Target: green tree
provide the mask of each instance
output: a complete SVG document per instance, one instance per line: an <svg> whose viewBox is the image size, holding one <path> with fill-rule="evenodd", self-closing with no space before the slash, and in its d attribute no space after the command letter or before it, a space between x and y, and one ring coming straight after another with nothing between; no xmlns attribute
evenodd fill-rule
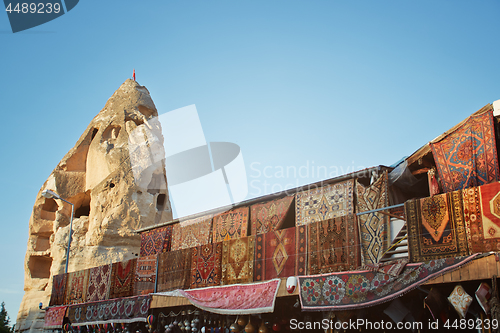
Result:
<svg viewBox="0 0 500 333"><path fill-rule="evenodd" d="M0 314L0 333L9 333L13 332L13 328L10 326L9 325L10 319L5 308L5 303L3 302L1 303Z"/></svg>

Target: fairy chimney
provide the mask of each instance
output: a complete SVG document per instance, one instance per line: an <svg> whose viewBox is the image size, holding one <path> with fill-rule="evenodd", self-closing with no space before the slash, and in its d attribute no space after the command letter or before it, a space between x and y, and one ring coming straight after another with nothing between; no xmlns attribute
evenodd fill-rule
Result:
<svg viewBox="0 0 500 333"><path fill-rule="evenodd" d="M71 211L71 205L60 200L44 198L41 191L48 189L53 190L66 200L74 204L73 234L69 258L69 272L130 259L138 255L140 248L140 237L133 231L172 219L172 212L168 196L164 160L151 158L164 148L160 124L156 120L157 110L146 88L129 79L123 83L89 125L76 144L58 164L41 188L36 198L29 224L29 236L25 261L24 295L17 318L16 331L43 331L44 313L38 309L39 302L48 305L52 288L52 276L64 273Z"/></svg>

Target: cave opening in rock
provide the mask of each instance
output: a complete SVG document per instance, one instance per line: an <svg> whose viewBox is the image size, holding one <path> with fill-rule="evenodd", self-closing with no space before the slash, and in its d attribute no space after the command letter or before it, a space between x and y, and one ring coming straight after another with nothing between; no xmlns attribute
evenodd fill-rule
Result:
<svg viewBox="0 0 500 333"><path fill-rule="evenodd" d="M59 207L58 206L57 202L52 198L45 198L45 200L41 208L40 216L42 219L51 220L55 220L55 214Z"/></svg>
<svg viewBox="0 0 500 333"><path fill-rule="evenodd" d="M52 258L48 256L31 256L28 264L31 277L35 279L44 279L50 277L50 271L52 263Z"/></svg>
<svg viewBox="0 0 500 333"><path fill-rule="evenodd" d="M91 140L92 141L98 132L99 129L98 128L94 128L92 131Z"/></svg>
<svg viewBox="0 0 500 333"><path fill-rule="evenodd" d="M55 212L58 210L58 206L56 202L53 198L45 198L45 201L42 207L42 210L49 212Z"/></svg>
<svg viewBox="0 0 500 333"><path fill-rule="evenodd" d="M83 205L76 209L75 212L74 218L79 218L82 216L89 216L90 214L90 203L87 205Z"/></svg>
<svg viewBox="0 0 500 333"><path fill-rule="evenodd" d="M110 125L104 132L102 138L102 142L107 141L117 139L120 131L121 127L116 125Z"/></svg>
<svg viewBox="0 0 500 333"><path fill-rule="evenodd" d="M68 201L72 202L74 205L74 218L79 218L83 216L90 216L91 204L91 200L90 189L89 191L80 193L68 199Z"/></svg>
<svg viewBox="0 0 500 333"><path fill-rule="evenodd" d="M164 194L158 194L156 202L157 200L156 206L158 211L160 211L164 210L165 206L166 199L166 195Z"/></svg>
<svg viewBox="0 0 500 333"><path fill-rule="evenodd" d="M35 246L34 250L39 252L48 250L50 247L50 234L40 234L36 236Z"/></svg>

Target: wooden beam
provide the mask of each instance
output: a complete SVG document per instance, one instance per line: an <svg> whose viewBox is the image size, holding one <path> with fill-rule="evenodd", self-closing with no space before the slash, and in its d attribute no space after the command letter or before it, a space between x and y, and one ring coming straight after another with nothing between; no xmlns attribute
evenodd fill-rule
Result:
<svg viewBox="0 0 500 333"><path fill-rule="evenodd" d="M454 271L453 271L451 275L452 279L452 281L457 282L458 282L462 281L461 277L461 273L462 269L458 269Z"/></svg>
<svg viewBox="0 0 500 333"><path fill-rule="evenodd" d="M160 308L169 307L182 306L188 305L192 304L184 297L166 296L153 295L151 303L150 308Z"/></svg>
<svg viewBox="0 0 500 333"><path fill-rule="evenodd" d="M429 168L424 167L424 168L419 169L412 172L412 175L417 175L421 174L426 173L431 169Z"/></svg>

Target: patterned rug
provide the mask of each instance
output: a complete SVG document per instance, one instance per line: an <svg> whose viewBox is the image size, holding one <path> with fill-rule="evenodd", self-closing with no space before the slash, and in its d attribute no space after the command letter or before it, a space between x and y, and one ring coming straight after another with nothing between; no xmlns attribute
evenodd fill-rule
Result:
<svg viewBox="0 0 500 333"><path fill-rule="evenodd" d="M253 280L253 273L255 236L248 236L250 237L239 238L223 242L222 263L222 275L221 284L225 285L230 284L252 282Z"/></svg>
<svg viewBox="0 0 500 333"><path fill-rule="evenodd" d="M112 264L112 266L110 296L109 298L112 299L122 297L128 297L133 295L133 291L135 279L135 274L137 259L135 258L126 261L118 262Z"/></svg>
<svg viewBox="0 0 500 333"><path fill-rule="evenodd" d="M172 243L171 250L174 251L187 248L195 247L211 243L212 239L212 215L208 216L205 216L198 218L181 222L173 225L172 236Z"/></svg>
<svg viewBox="0 0 500 333"><path fill-rule="evenodd" d="M87 293L86 300L88 302L109 299L110 288L111 284L111 278L112 264L91 268L89 271L89 280Z"/></svg>
<svg viewBox="0 0 500 333"><path fill-rule="evenodd" d="M359 229L362 249L362 258L363 264L376 264L387 250L391 240L389 232L389 216L379 213L371 213L358 216ZM387 171L384 171L380 177L374 183L367 187L364 186L357 181L356 186L357 202L356 209L357 213L368 211L388 206L388 178Z"/></svg>
<svg viewBox="0 0 500 333"><path fill-rule="evenodd" d="M302 309L306 311L335 311L351 309L357 309L383 303L400 296L418 287L428 280L458 268L474 259L475 255L465 257L454 257L442 259L436 259L422 263L406 265L403 271L396 277L384 273L368 271L341 272L337 273L299 277L299 295Z"/></svg>
<svg viewBox="0 0 500 333"><path fill-rule="evenodd" d="M44 322L44 329L58 329L62 330L62 326L66 312L67 308L67 306L63 306L59 307L54 307L50 308L45 311Z"/></svg>
<svg viewBox="0 0 500 333"><path fill-rule="evenodd" d="M480 115L472 115L466 122L453 132L437 143L431 143L432 150L443 192L447 192L485 184L500 180L494 129L494 122L491 110Z"/></svg>
<svg viewBox="0 0 500 333"><path fill-rule="evenodd" d="M66 293L65 300L64 304L71 304L82 303L86 301L87 288L88 284L89 270L85 270L77 271L68 273L66 285Z"/></svg>
<svg viewBox="0 0 500 333"><path fill-rule="evenodd" d="M408 231L409 254L411 262L417 262L451 256L459 256L468 254L467 238L466 236L464 218L462 207L462 191L456 191L436 196L419 199L410 200L405 203Z"/></svg>
<svg viewBox="0 0 500 333"><path fill-rule="evenodd" d="M322 187L301 192L296 195L296 226L305 225L309 223L321 221L354 213L353 204L353 196L354 180L347 181L331 185L326 185Z"/></svg>
<svg viewBox="0 0 500 333"><path fill-rule="evenodd" d="M490 184L463 190L464 218L467 232L468 243L471 253L477 253L493 251L500 251L500 183L495 182Z"/></svg>
<svg viewBox="0 0 500 333"><path fill-rule="evenodd" d="M251 235L263 234L275 230L281 229L284 220L288 212L294 197L295 196L289 196L287 197L260 204L251 205Z"/></svg>
<svg viewBox="0 0 500 333"><path fill-rule="evenodd" d="M191 266L192 248L162 253L158 256L157 292L179 289L187 289L190 287L191 279Z"/></svg>
<svg viewBox="0 0 500 333"><path fill-rule="evenodd" d="M133 295L144 295L155 292L156 277L157 265L157 259L158 255L150 255L152 256L141 257L137 259L136 269L135 274L135 278L134 291Z"/></svg>
<svg viewBox="0 0 500 333"><path fill-rule="evenodd" d="M295 249L296 247L295 262L295 275L297 276L302 275L306 275L307 269L307 259L308 243L308 239L307 226L295 226L296 234L296 242Z"/></svg>
<svg viewBox="0 0 500 333"><path fill-rule="evenodd" d="M192 260L191 283L191 288L198 288L212 286L217 286L221 284L222 262L222 242L219 243L202 245L192 249Z"/></svg>
<svg viewBox="0 0 500 333"><path fill-rule="evenodd" d="M61 274L53 276L53 281L51 297L50 301L49 306L61 305L65 304L66 287L67 279L68 274Z"/></svg>
<svg viewBox="0 0 500 333"><path fill-rule="evenodd" d="M96 325L100 324L119 323L146 322L151 301L151 296L138 296L94 302L90 302L71 306L68 309L68 318L73 326Z"/></svg>
<svg viewBox="0 0 500 333"><path fill-rule="evenodd" d="M145 256L154 255L163 252L170 251L171 246L172 230L172 224L167 226L163 227L144 232L141 235L141 242L140 255L141 257Z"/></svg>
<svg viewBox="0 0 500 333"><path fill-rule="evenodd" d="M277 230L255 236L255 249L254 272L254 281L264 281L279 277L287 277L295 275L296 263L296 232L295 228L286 228L288 229Z"/></svg>
<svg viewBox="0 0 500 333"><path fill-rule="evenodd" d="M185 297L195 306L206 311L219 314L236 315L270 313L274 311L275 300L280 284L280 279L276 279L268 281L257 283L238 285L221 286L197 289L185 290L179 290L178 294Z"/></svg>
<svg viewBox="0 0 500 333"><path fill-rule="evenodd" d="M213 220L213 243L239 238L247 236L248 220L249 207L243 207L215 216Z"/></svg>
<svg viewBox="0 0 500 333"><path fill-rule="evenodd" d="M334 272L354 270L360 265L361 259L361 253L356 216L352 214L350 215L314 223L308 225L309 240L308 249L308 274L318 274Z"/></svg>

